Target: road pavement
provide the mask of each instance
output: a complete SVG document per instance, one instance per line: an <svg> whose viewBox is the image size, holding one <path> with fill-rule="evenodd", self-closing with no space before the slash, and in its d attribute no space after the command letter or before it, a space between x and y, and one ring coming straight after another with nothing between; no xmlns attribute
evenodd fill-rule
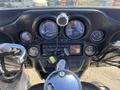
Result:
<svg viewBox="0 0 120 90"><path fill-rule="evenodd" d="M104 85L109 87L110 89L111 90L120 90L120 69L115 67L89 67L91 68L87 68L89 69L84 73L82 78L81 79L81 80L89 82L96 83L98 82L103 84Z"/></svg>

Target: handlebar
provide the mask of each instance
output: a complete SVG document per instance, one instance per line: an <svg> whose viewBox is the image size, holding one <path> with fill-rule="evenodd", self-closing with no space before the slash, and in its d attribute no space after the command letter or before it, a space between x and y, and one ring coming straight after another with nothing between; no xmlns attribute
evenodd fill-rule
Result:
<svg viewBox="0 0 120 90"><path fill-rule="evenodd" d="M0 65L0 71L2 74L1 73L1 77L0 79L4 82L14 82L12 81L16 80L17 77L18 79L21 74L23 68L22 68L24 60L25 62L26 54L26 50L23 46L18 44L4 43L5 44L0 44L0 58L1 56L0 60L1 59L0 63L1 67Z"/></svg>
<svg viewBox="0 0 120 90"><path fill-rule="evenodd" d="M5 44L0 44L0 53L3 53L10 52L8 53L12 52L16 53L18 49L19 51L20 49L20 51L19 55L15 56L18 58L17 62L19 63L23 63L25 58L26 53L26 49L21 45L17 44L3 43Z"/></svg>

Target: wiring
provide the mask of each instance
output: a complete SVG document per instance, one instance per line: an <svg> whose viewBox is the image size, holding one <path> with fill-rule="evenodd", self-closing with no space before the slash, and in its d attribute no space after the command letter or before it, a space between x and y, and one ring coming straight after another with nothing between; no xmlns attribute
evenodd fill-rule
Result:
<svg viewBox="0 0 120 90"><path fill-rule="evenodd" d="M115 52L120 51L118 48L114 48L113 49L112 44L110 44L102 50L99 54L98 56L93 56L92 59L93 61L100 62L110 53L111 53Z"/></svg>
<svg viewBox="0 0 120 90"><path fill-rule="evenodd" d="M118 56L120 56L120 49L118 48L113 48L111 45L111 43L109 46L104 49L102 50L104 51L100 51L102 52L98 55L100 56L93 56L92 58L93 62L91 62L91 64L94 63L96 63L97 66L100 66L98 65L103 63L111 66L114 66L120 68L120 61L113 61L112 59ZM111 54L109 53L114 53L115 55L105 58L108 54Z"/></svg>

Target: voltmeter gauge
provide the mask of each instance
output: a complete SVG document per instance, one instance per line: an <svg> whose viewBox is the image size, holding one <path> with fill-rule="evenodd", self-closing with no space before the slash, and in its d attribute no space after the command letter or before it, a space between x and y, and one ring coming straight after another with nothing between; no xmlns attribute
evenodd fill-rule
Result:
<svg viewBox="0 0 120 90"><path fill-rule="evenodd" d="M94 55L96 51L94 46L90 45L86 47L85 50L85 54L89 56L93 56Z"/></svg>

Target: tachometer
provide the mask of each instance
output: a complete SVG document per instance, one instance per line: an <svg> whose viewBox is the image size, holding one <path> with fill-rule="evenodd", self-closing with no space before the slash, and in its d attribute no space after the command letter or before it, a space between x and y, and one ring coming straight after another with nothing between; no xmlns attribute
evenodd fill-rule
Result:
<svg viewBox="0 0 120 90"><path fill-rule="evenodd" d="M39 27L39 32L42 37L42 38L47 39L51 39L55 38L58 34L58 29L57 24L53 21L49 20L45 20L47 21L42 22Z"/></svg>
<svg viewBox="0 0 120 90"><path fill-rule="evenodd" d="M66 34L68 38L73 39L78 39L82 37L84 35L85 31L85 26L81 21L77 20L71 20L67 26L66 26L65 30L65 34Z"/></svg>

